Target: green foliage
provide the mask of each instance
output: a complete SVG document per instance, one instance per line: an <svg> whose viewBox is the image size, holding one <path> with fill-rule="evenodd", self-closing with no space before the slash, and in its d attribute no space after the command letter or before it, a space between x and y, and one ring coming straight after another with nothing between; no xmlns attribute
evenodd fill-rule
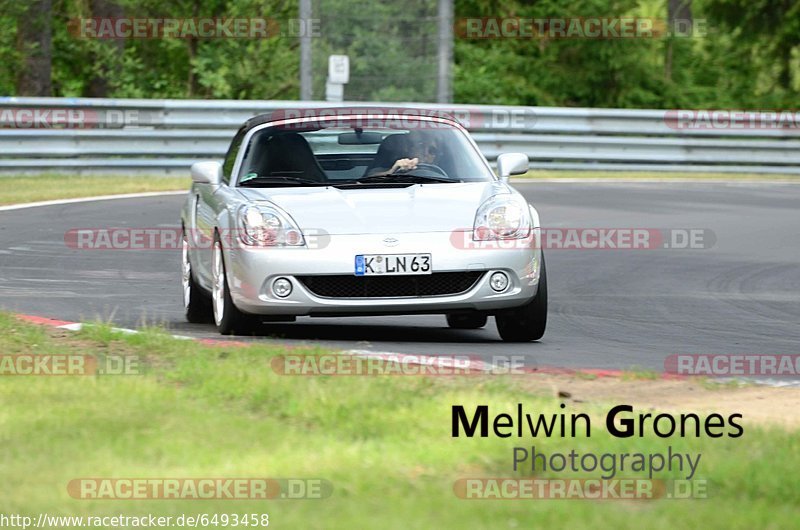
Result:
<svg viewBox="0 0 800 530"><path fill-rule="evenodd" d="M753 91L757 99L765 102L765 107L776 107L786 105L796 106L797 97L800 90L800 3L788 0L704 0L708 14L719 23L720 30L728 36L729 52L735 53L730 48L741 49L745 59L751 63L750 78L733 78L734 89Z"/></svg>
<svg viewBox="0 0 800 530"><path fill-rule="evenodd" d="M554 39L543 36L531 38L470 39L461 37L456 44L456 99L480 103L515 103L527 105L606 106L657 106L663 98L664 87L658 75L659 41L652 39ZM532 3L520 2L505 2L496 6L491 2L470 0L456 3L457 17L517 17L523 19L539 19L636 16L637 1L633 0L580 0L568 3L552 0ZM488 88L486 77L496 75L492 81L499 87ZM491 95L488 100L483 96L488 90ZM475 75L476 68L482 75Z"/></svg>
<svg viewBox="0 0 800 530"><path fill-rule="evenodd" d="M75 335L59 336L0 312L0 350L5 354L117 355L138 359L139 374L48 377L4 377L0 386L0 416L4 479L0 485L4 511L35 517L37 513L98 517L155 515L176 517L183 513L237 514L266 513L278 528L327 529L457 529L466 528L671 529L797 528L797 474L800 469L800 438L796 429L748 425L743 438L658 438L649 429L644 436L625 440L611 437L600 425L612 403L595 401L569 403L569 411L591 416L592 437L452 438L449 417L452 405L462 404L468 412L483 403L494 413L512 412L518 402L528 411L549 415L560 410L545 379L508 376L433 377L411 376L346 377L278 375L273 368L281 355L325 355L334 353L317 348L287 350L279 342L261 341L248 347L210 346L169 337L165 331L153 329L134 335L115 332L106 326L90 326ZM541 478L598 478L600 469L590 474L512 468L512 447L535 445L538 453L614 454L684 452L703 456L695 479L708 481L708 499L567 501L469 501L456 497L453 486L457 480L476 477ZM258 500L72 499L65 488L73 479L96 478L266 477L323 479L332 485L332 495L324 500ZM680 479L684 472L665 470L655 475L656 480ZM738 398L730 389L717 389L728 403ZM644 478L645 473L626 470L619 478ZM627 394L626 381L618 381L620 394Z"/></svg>
<svg viewBox="0 0 800 530"><path fill-rule="evenodd" d="M372 2L354 9L357 3L350 0L316 0L314 17L320 19L320 38L314 38L314 97L324 100L327 71L327 57L332 54L344 54L350 56L350 79L344 94L350 99L376 101L435 101L437 68L437 13L436 0L406 0L402 2Z"/></svg>
<svg viewBox="0 0 800 530"><path fill-rule="evenodd" d="M454 101L466 103L641 108L711 107L720 108L795 108L800 91L800 3L786 0L693 0L690 7L699 33L689 37L628 38L624 39L532 38L470 39L456 31L453 75ZM74 21L99 15L91 12L99 0L52 0L52 75L54 96L91 96L100 92L108 97L167 98L294 99L299 95L299 38L276 34L268 38L178 39L129 39L124 41L75 37ZM351 79L345 91L349 99L383 101L434 101L436 92L437 0L362 3L354 0L314 0L314 19L320 19L320 36L313 39L314 97L323 99L328 55L341 52L351 57ZM668 0L455 0L455 21L468 17L571 18L604 17L647 17L666 21ZM268 18L283 24L298 17L297 0L104 0L126 17L189 18L195 17ZM31 48L20 37L20 23L30 16L28 3L9 0L0 1L0 95L17 95L18 75Z"/></svg>
<svg viewBox="0 0 800 530"><path fill-rule="evenodd" d="M461 39L456 42L456 100L465 102L636 108L714 107L759 108L794 108L800 88L800 4L778 0L695 0L693 5L696 33L691 36L626 39ZM647 17L666 21L666 0L579 0L567 3L559 0L521 1L460 0L456 4L457 17L571 18L576 17ZM672 48L672 70L667 76L665 65L668 47ZM789 82L780 85L781 75L789 75Z"/></svg>

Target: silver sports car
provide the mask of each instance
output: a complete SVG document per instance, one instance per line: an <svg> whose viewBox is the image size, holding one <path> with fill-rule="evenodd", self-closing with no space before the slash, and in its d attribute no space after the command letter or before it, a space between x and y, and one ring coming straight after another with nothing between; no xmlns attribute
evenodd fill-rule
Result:
<svg viewBox="0 0 800 530"><path fill-rule="evenodd" d="M186 316L190 322L214 321L221 334L246 333L263 321L293 321L298 316L349 316L415 314L445 314L450 327L471 330L485 326L489 316L494 316L500 336L507 341L536 341L544 334L547 317L547 294L545 264L540 243L539 213L508 183L508 176L528 171L528 156L514 152L498 156L496 176L466 130L453 117L428 111L325 110L321 112L258 116L247 121L233 139L224 161L197 162L191 169L193 183L182 211L182 278Z"/></svg>

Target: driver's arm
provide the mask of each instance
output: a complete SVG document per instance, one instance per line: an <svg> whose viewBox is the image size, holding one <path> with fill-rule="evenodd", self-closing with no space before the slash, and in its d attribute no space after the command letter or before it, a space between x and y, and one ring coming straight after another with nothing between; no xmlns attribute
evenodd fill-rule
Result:
<svg viewBox="0 0 800 530"><path fill-rule="evenodd" d="M419 158L404 158L396 161L393 165L390 171L392 173L398 170L411 170L416 168L419 162Z"/></svg>

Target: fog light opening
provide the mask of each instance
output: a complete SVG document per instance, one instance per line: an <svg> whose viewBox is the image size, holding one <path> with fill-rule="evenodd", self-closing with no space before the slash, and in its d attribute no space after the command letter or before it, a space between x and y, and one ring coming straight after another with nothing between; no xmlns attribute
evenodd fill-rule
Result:
<svg viewBox="0 0 800 530"><path fill-rule="evenodd" d="M490 280L490 285L493 290L497 292L502 292L506 290L509 284L509 278L505 273L501 272L496 272L491 275Z"/></svg>
<svg viewBox="0 0 800 530"><path fill-rule="evenodd" d="M292 283L289 279L285 278L278 278L273 282L272 286L272 290L275 295L280 298L285 298L290 295L293 289Z"/></svg>

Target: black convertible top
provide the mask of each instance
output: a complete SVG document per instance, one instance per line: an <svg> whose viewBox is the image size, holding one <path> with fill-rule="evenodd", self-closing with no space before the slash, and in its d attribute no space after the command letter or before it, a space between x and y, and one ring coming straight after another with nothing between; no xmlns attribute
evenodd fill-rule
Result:
<svg viewBox="0 0 800 530"><path fill-rule="evenodd" d="M460 125L463 125L449 113L434 109L399 107L380 107L364 105L365 106L281 109L268 113L255 116L247 120L238 132L246 132L255 127L272 122L289 119L304 118L318 118L322 120L332 120L340 117L351 116L380 116L399 119L418 117L428 117L444 119Z"/></svg>

